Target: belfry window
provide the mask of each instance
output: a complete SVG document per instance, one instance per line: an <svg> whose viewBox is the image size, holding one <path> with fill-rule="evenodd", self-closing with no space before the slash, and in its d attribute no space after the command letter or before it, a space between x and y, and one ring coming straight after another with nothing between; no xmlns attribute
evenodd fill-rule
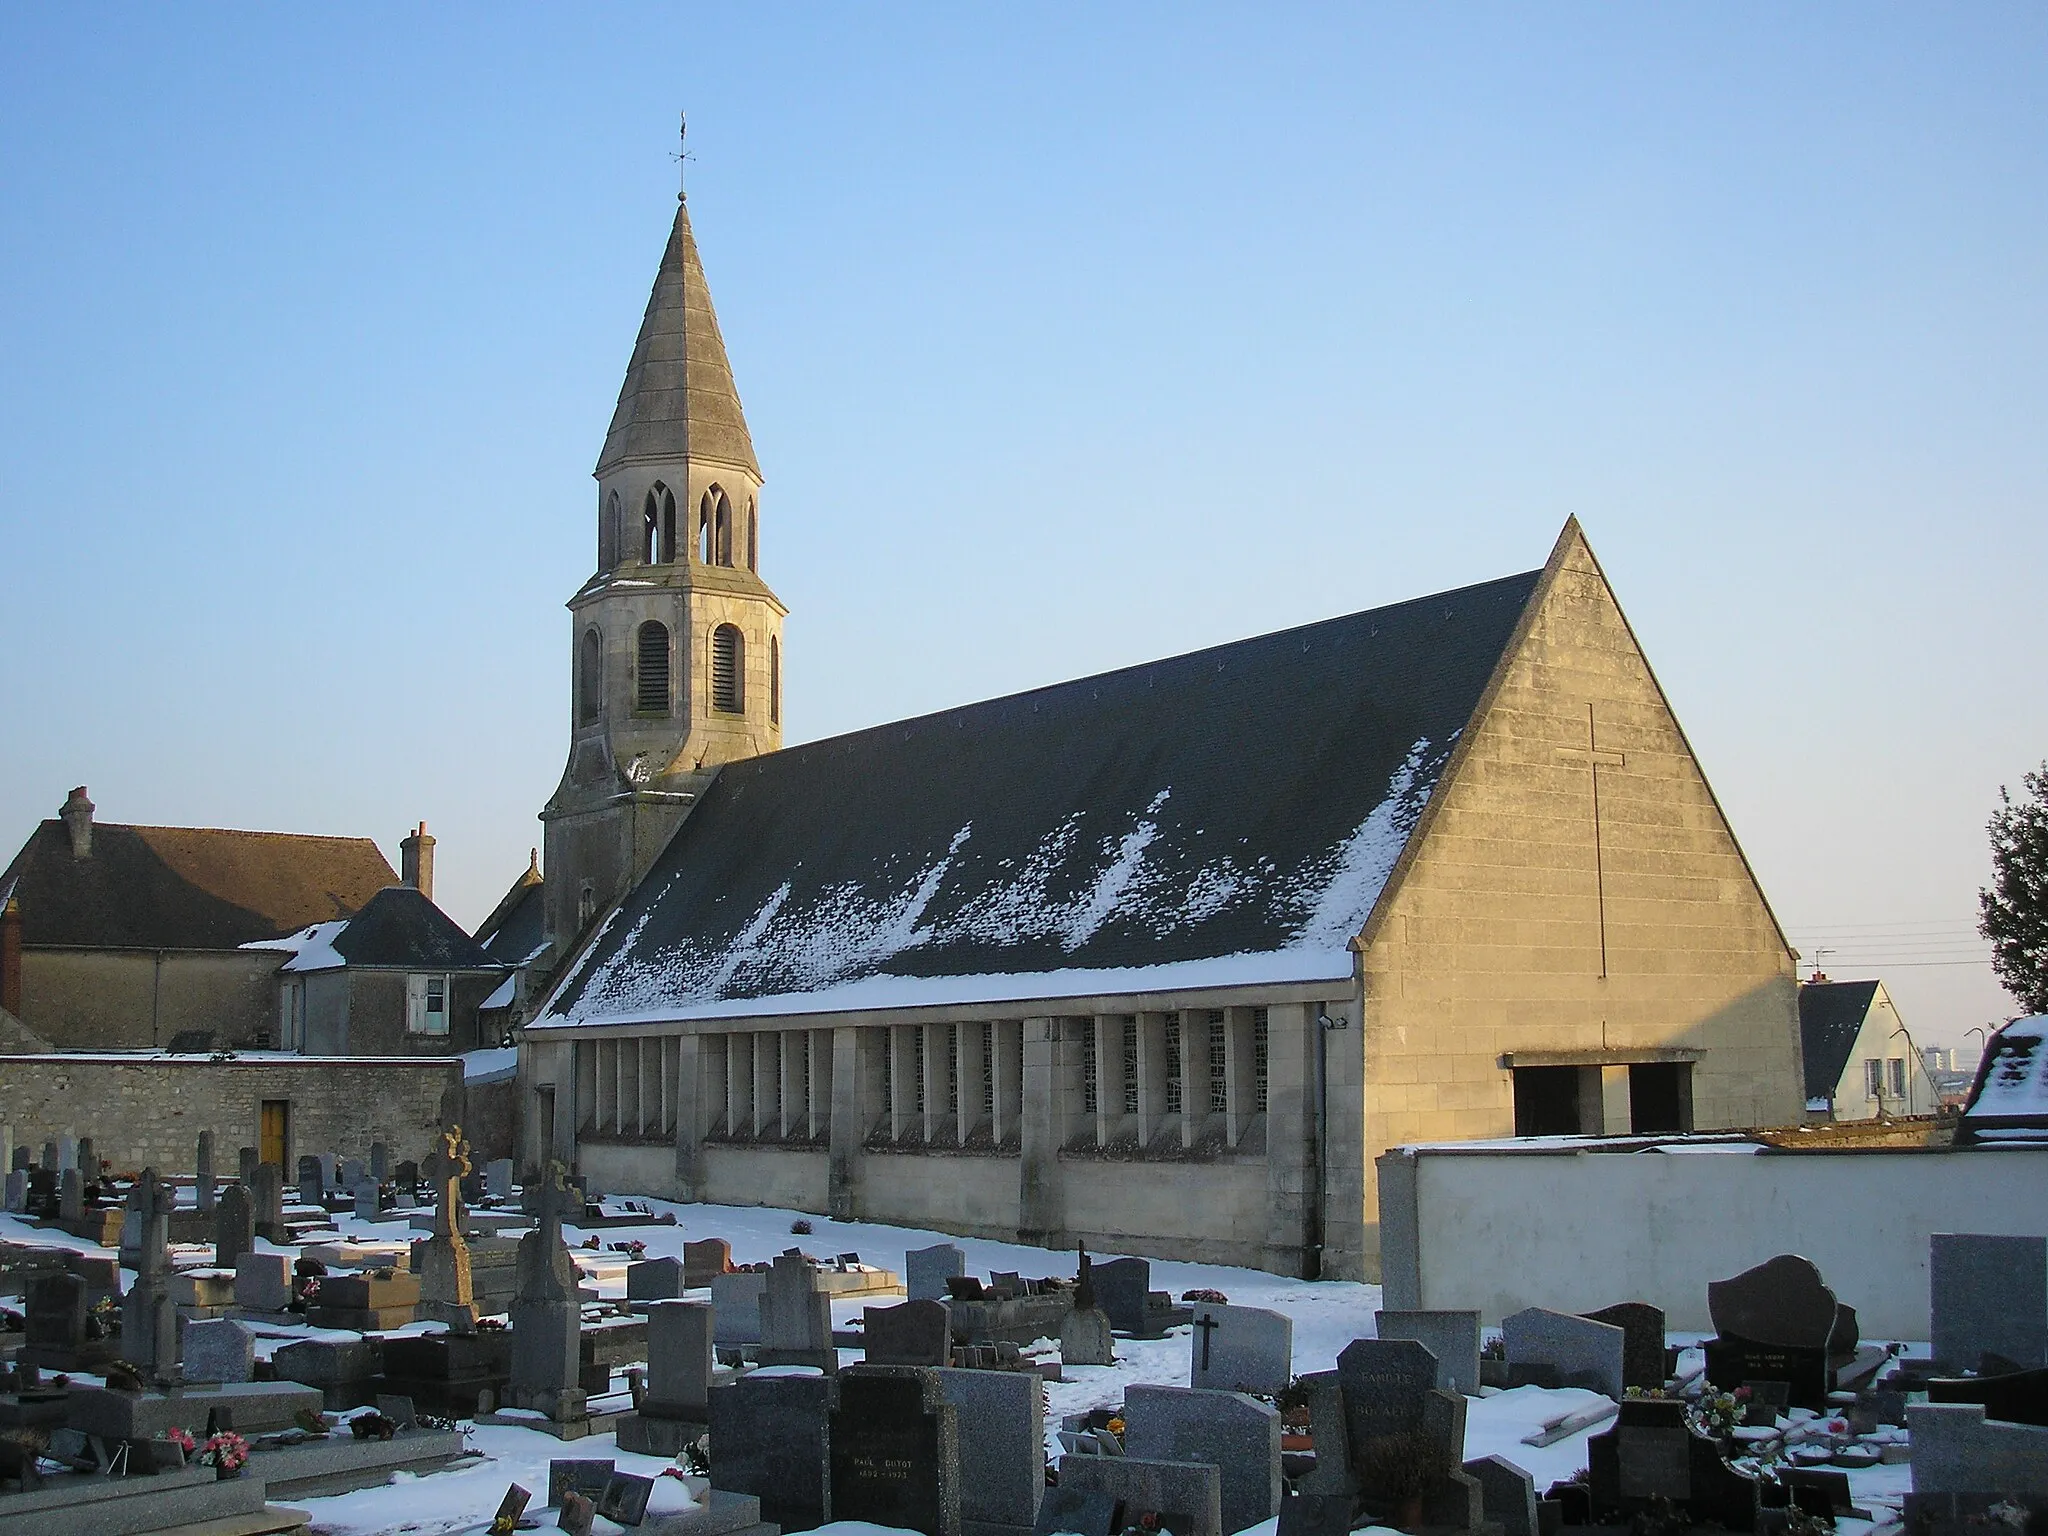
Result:
<svg viewBox="0 0 2048 1536"><path fill-rule="evenodd" d="M758 571L758 522L756 508L750 500L746 514L746 566L751 571Z"/></svg>
<svg viewBox="0 0 2048 1536"><path fill-rule="evenodd" d="M583 634L579 648L577 683L577 720L580 725L595 724L600 717L602 692L602 643L598 630L590 629Z"/></svg>
<svg viewBox="0 0 2048 1536"><path fill-rule="evenodd" d="M640 625L637 634L636 710L643 714L668 714L670 710L671 645L668 628L659 622L649 621Z"/></svg>
<svg viewBox="0 0 2048 1536"><path fill-rule="evenodd" d="M723 567L731 567L733 563L733 544L732 509L729 500L721 492L717 498L714 515L714 555L716 564Z"/></svg>
<svg viewBox="0 0 2048 1536"><path fill-rule="evenodd" d="M739 714L744 712L744 639L738 627L729 624L720 626L713 632L711 650L712 709L723 713Z"/></svg>
<svg viewBox="0 0 2048 1536"><path fill-rule="evenodd" d="M780 688L779 637L770 636L768 690L769 718L772 723L779 724Z"/></svg>
<svg viewBox="0 0 2048 1536"><path fill-rule="evenodd" d="M648 564L671 563L675 556L675 503L673 493L658 481L648 492L643 508L642 561Z"/></svg>
<svg viewBox="0 0 2048 1536"><path fill-rule="evenodd" d="M601 506L598 545L598 566L600 570L609 570L618 563L622 529L621 506L617 491L609 493Z"/></svg>
<svg viewBox="0 0 2048 1536"><path fill-rule="evenodd" d="M714 537L713 533L716 507L722 496L720 489L714 485L706 491L700 503L697 534L698 560L704 564L713 564L714 546Z"/></svg>

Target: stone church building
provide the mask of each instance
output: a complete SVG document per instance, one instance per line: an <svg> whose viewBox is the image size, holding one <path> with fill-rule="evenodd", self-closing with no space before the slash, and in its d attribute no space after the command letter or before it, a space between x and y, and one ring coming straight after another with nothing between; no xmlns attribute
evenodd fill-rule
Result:
<svg viewBox="0 0 2048 1536"><path fill-rule="evenodd" d="M568 765L548 809L545 902L553 989L519 1033L526 1160L563 1156L605 1188L731 1203L765 1203L916 1227L1362 1279L1378 1273L1375 1157L1415 1141L1796 1124L1803 1100L1794 957L1581 529L1568 523L1541 567L1408 602L780 751L781 605L761 579L760 478L686 214L680 207L597 473L597 570L571 600L575 662Z"/></svg>

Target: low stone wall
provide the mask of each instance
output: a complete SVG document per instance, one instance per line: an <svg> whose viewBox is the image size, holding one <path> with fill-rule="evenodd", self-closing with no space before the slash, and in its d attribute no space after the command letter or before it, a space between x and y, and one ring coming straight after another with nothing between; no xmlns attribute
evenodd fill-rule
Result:
<svg viewBox="0 0 2048 1536"><path fill-rule="evenodd" d="M92 1136L97 1152L121 1169L154 1166L166 1173L192 1173L199 1132L213 1132L216 1175L233 1178L239 1146L260 1146L261 1105L268 1100L287 1104L286 1176L289 1181L299 1154L366 1155L373 1141L384 1140L396 1159L424 1157L443 1112L460 1113L463 1085L461 1060L265 1057L218 1062L205 1057L78 1055L0 1055L0 1125L11 1125L14 1143L36 1148L60 1135Z"/></svg>
<svg viewBox="0 0 2048 1536"><path fill-rule="evenodd" d="M1672 1329L1711 1332L1705 1287L1780 1253L1811 1258L1842 1301L1856 1308L1864 1338L1926 1341L1930 1336L1929 1237L1946 1231L2025 1236L2048 1232L2048 1148L1778 1150L1739 1140L1405 1147L1378 1159L1385 1306L1391 1309L1477 1309L1489 1323L1532 1305L1576 1314L1628 1299L1662 1306Z"/></svg>

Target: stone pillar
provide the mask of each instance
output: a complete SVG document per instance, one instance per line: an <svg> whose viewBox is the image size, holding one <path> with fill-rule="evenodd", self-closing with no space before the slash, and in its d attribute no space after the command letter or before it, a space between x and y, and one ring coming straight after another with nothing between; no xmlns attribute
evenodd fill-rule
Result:
<svg viewBox="0 0 2048 1536"><path fill-rule="evenodd" d="M838 1026L831 1030L831 1093L828 1164L828 1214L837 1221L858 1220L862 1205L862 1149L865 1133L865 1107L869 1099L861 1044L864 1032L856 1026Z"/></svg>
<svg viewBox="0 0 2048 1536"><path fill-rule="evenodd" d="M1330 999L1323 1005L1336 1027L1325 1032L1327 1135L1327 1165L1324 1171L1324 1278L1377 1279L1376 1189L1374 1164L1368 1154L1372 1110L1367 1071L1370 1020L1357 990Z"/></svg>
<svg viewBox="0 0 2048 1536"><path fill-rule="evenodd" d="M958 1071L959 1100L955 1134L960 1144L965 1145L971 1135L981 1127L984 1119L983 1092L988 1054L986 1042L993 1034L993 1027L979 1022L967 1022L958 1027L959 1056Z"/></svg>
<svg viewBox="0 0 2048 1536"><path fill-rule="evenodd" d="M1630 1092L1630 1068L1626 1065L1602 1066L1597 1071L1602 1114L1600 1120L1587 1122L1587 1130L1606 1135L1628 1135L1633 1127Z"/></svg>
<svg viewBox="0 0 2048 1536"><path fill-rule="evenodd" d="M702 1140L707 1122L701 1037L689 1032L678 1037L678 1076L669 1089L676 1094L675 1165L679 1200L691 1202L705 1200L706 1172Z"/></svg>
<svg viewBox="0 0 2048 1536"><path fill-rule="evenodd" d="M1019 1240L1052 1248L1065 1247L1063 1184L1058 1154L1065 1137L1069 1074L1079 1077L1079 1039L1063 1039L1062 1020L1050 1016L1024 1019L1019 1213Z"/></svg>
<svg viewBox="0 0 2048 1536"><path fill-rule="evenodd" d="M565 1040L555 1045L555 1102L553 1136L553 1158L572 1170L577 1168L577 1141L579 1120L576 1048L573 1040Z"/></svg>
<svg viewBox="0 0 2048 1536"><path fill-rule="evenodd" d="M1265 1267L1280 1272L1306 1276L1311 1256L1306 1252L1308 1204L1313 1197L1315 1107L1310 1101L1314 1088L1314 1053L1320 1007L1312 1004L1281 1004L1268 1009L1268 1089L1265 1133L1268 1187Z"/></svg>

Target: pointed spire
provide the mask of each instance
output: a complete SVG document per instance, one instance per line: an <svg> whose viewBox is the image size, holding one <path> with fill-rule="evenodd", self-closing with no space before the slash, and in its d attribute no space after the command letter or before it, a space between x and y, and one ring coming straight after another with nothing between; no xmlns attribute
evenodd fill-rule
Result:
<svg viewBox="0 0 2048 1536"><path fill-rule="evenodd" d="M759 480L760 472L701 265L686 205L679 197L678 210L595 474L601 477L629 461L696 459L743 467Z"/></svg>

